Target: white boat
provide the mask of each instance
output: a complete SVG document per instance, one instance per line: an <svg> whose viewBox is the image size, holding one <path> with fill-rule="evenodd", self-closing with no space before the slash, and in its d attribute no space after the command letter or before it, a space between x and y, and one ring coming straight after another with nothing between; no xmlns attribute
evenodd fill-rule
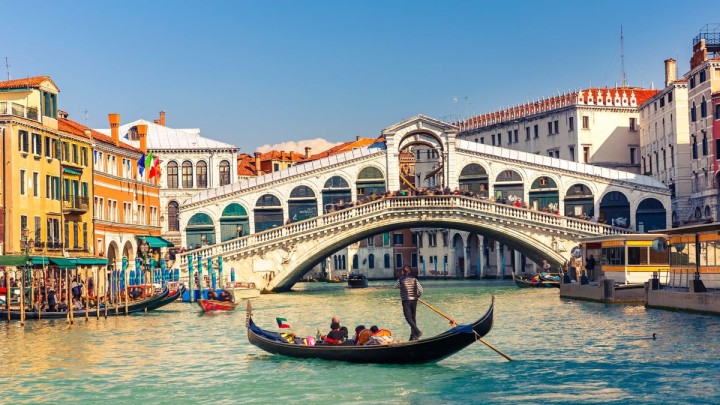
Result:
<svg viewBox="0 0 720 405"><path fill-rule="evenodd" d="M249 282L230 282L222 289L229 292L232 296L234 301L237 302L243 299L246 299L258 297L260 294L260 290L256 287L255 283Z"/></svg>

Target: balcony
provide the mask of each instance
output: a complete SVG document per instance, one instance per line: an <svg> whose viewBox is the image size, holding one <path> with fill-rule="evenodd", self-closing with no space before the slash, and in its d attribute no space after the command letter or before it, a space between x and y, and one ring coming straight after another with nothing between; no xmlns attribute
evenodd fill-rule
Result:
<svg viewBox="0 0 720 405"><path fill-rule="evenodd" d="M71 195L63 197L63 213L76 213L83 214L87 212L89 207L89 197L85 196L78 196Z"/></svg>
<svg viewBox="0 0 720 405"><path fill-rule="evenodd" d="M19 117L25 118L36 121L39 121L38 107L28 107L18 103L8 101L6 102L0 102L0 115L11 115Z"/></svg>

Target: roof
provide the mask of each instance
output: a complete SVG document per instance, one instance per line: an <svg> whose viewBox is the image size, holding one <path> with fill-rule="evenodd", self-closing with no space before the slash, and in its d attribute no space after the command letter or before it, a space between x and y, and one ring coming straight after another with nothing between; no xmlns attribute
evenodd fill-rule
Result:
<svg viewBox="0 0 720 405"><path fill-rule="evenodd" d="M308 161L315 160L342 153L350 151L354 149L363 148L368 147L378 142L378 139L370 138L362 138L358 137L355 141L347 142L335 146L325 151L315 154L311 156L307 159ZM384 138L382 140L384 143Z"/></svg>
<svg viewBox="0 0 720 405"><path fill-rule="evenodd" d="M96 141L114 145L112 137L87 127L81 124L71 120L63 118L58 118L58 130L64 132L80 136L87 138L85 134L85 130L90 130L92 139ZM140 153L140 150L132 146L120 142L119 147L125 149Z"/></svg>
<svg viewBox="0 0 720 405"><path fill-rule="evenodd" d="M145 120L140 119L120 126L119 129L121 142L125 143L134 147L139 148L139 140L129 140L127 136L130 129L138 125L147 125L147 141L146 145L148 150L189 149L199 150L218 149L226 150L229 149L237 151L239 147L200 136L199 131L195 132L186 132L187 130L176 129L161 125ZM111 129L97 129L108 136Z"/></svg>
<svg viewBox="0 0 720 405"><path fill-rule="evenodd" d="M247 154L238 154L237 159L237 172L238 176L248 177L249 176L256 176L257 174L254 163L255 158Z"/></svg>
<svg viewBox="0 0 720 405"><path fill-rule="evenodd" d="M29 88L36 88L40 86L44 81L50 81L56 87L49 76L38 76L36 77L32 77L20 79L16 79L7 81L0 81L0 89L6 89Z"/></svg>
<svg viewBox="0 0 720 405"><path fill-rule="evenodd" d="M293 152L289 152L272 150L273 151L266 152L260 155L260 160L262 161L279 160L286 161L301 162L305 160L305 156L303 154L292 151Z"/></svg>

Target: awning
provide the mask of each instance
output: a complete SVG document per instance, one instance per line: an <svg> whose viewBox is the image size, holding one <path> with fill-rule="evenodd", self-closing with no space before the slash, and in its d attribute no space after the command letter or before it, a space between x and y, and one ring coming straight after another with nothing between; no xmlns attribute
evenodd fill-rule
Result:
<svg viewBox="0 0 720 405"><path fill-rule="evenodd" d="M26 266L27 256L21 255L2 255L0 258L0 266L17 266L15 267Z"/></svg>
<svg viewBox="0 0 720 405"><path fill-rule="evenodd" d="M49 261L47 257L41 256L32 256L31 259L33 265L48 265L49 263Z"/></svg>
<svg viewBox="0 0 720 405"><path fill-rule="evenodd" d="M92 258L76 258L75 261L77 265L106 265L108 264L108 260L103 258L96 258L90 257Z"/></svg>
<svg viewBox="0 0 720 405"><path fill-rule="evenodd" d="M66 167L65 168L64 166L63 171L66 174L76 175L80 175L83 174L79 171L78 170Z"/></svg>
<svg viewBox="0 0 720 405"><path fill-rule="evenodd" d="M137 238L142 239L144 239L148 244L151 248L155 248L174 247L174 244L168 241L161 237L147 236L140 236Z"/></svg>
<svg viewBox="0 0 720 405"><path fill-rule="evenodd" d="M64 269L69 269L74 268L76 267L75 260L73 259L69 259L57 257L50 257L50 262L58 266L59 268Z"/></svg>

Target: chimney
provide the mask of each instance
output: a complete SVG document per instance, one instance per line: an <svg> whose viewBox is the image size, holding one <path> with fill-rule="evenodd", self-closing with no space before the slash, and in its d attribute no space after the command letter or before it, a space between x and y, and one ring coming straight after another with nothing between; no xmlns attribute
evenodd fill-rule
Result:
<svg viewBox="0 0 720 405"><path fill-rule="evenodd" d="M290 151L289 155L289 159L292 161L293 161L294 153L294 151Z"/></svg>
<svg viewBox="0 0 720 405"><path fill-rule="evenodd" d="M115 146L119 146L120 142L119 137L119 132L120 114L108 114L109 121L110 125L112 141Z"/></svg>
<svg viewBox="0 0 720 405"><path fill-rule="evenodd" d="M255 161L255 166L256 174L259 175L261 174L261 163L260 158L261 154L260 152L256 152L254 153Z"/></svg>
<svg viewBox="0 0 720 405"><path fill-rule="evenodd" d="M356 141L359 141L360 137L358 134L356 137Z"/></svg>
<svg viewBox="0 0 720 405"><path fill-rule="evenodd" d="M312 148L310 147L305 147L305 157L306 159L310 157L312 150Z"/></svg>
<svg viewBox="0 0 720 405"><path fill-rule="evenodd" d="M280 160L282 161L286 160L286 155L285 151L281 151L280 154Z"/></svg>
<svg viewBox="0 0 720 405"><path fill-rule="evenodd" d="M665 85L666 87L676 80L676 61L671 58L665 60Z"/></svg>
<svg viewBox="0 0 720 405"><path fill-rule="evenodd" d="M139 124L141 125L137 125L137 129L139 140L140 145L139 149L140 149L142 153L147 155L147 130L148 126L147 125Z"/></svg>
<svg viewBox="0 0 720 405"><path fill-rule="evenodd" d="M159 125L165 126L166 122L166 115L165 111L160 111L160 120Z"/></svg>

